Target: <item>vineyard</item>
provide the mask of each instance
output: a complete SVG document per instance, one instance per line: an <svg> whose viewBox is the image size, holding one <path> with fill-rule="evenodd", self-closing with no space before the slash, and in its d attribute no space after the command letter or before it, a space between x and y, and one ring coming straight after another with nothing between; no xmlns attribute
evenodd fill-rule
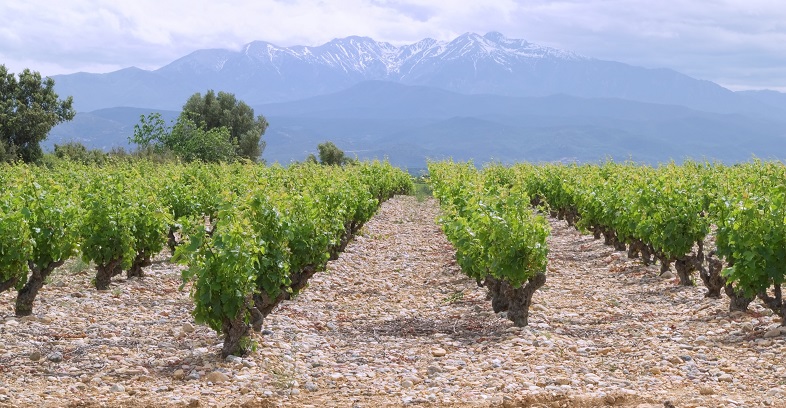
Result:
<svg viewBox="0 0 786 408"><path fill-rule="evenodd" d="M730 166L705 163L668 164L657 168L627 164L490 166L478 171L471 163L430 162L430 186L437 201L393 196L413 191L410 176L382 162L343 167L296 165L288 168L245 165L169 165L119 163L98 168L67 164L53 169L21 165L5 166L0 173L0 286L5 317L0 328L4 349L0 350L0 403L24 406L100 406L108 403L135 406L186 406L244 404L248 406L364 406L426 404L445 406L658 406L780 406L784 401L786 372L778 359L786 348L781 287L786 269L786 171L782 164L759 162ZM70 274L74 263L91 266Z"/></svg>
<svg viewBox="0 0 786 408"><path fill-rule="evenodd" d="M249 329L261 330L263 319L283 300L297 294L316 271L323 270L329 258L335 259L355 232L373 215L380 202L411 189L409 175L387 164L376 162L346 169L313 165L294 166L290 168L237 165L188 165L120 164L106 167L62 166L53 170L23 165L2 167L0 210L0 290L18 289L14 313L19 317L31 315L36 296L53 270L78 254L83 261L95 264L95 289L108 290L112 277L125 272L127 277L143 277L143 270L166 245L175 253L171 260L189 265L183 276L184 283L193 282L194 316L198 323L204 323L225 336L222 356L245 354L250 348Z"/></svg>
<svg viewBox="0 0 786 408"><path fill-rule="evenodd" d="M674 269L681 285L693 286L696 272L707 287L706 297L720 298L722 289L729 296L729 311L744 311L755 298L759 299L786 323L786 307L781 286L786 279L786 167L779 163L756 162L731 167L689 162L681 166L670 164L656 168L612 163L579 166L547 165L492 166L478 173L471 164L431 163L429 170L434 180L435 196L441 201L444 214L442 221L447 236L456 247L458 261L468 275L489 286L495 312L506 310L516 326L525 326L533 292L545 283L547 222L543 217L534 215L530 206L552 215L610 245L647 265L659 262L661 274Z"/></svg>

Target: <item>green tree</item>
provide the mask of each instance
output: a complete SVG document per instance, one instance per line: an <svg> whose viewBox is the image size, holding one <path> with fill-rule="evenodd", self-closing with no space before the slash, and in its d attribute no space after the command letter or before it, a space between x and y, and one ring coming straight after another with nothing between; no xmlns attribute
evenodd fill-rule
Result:
<svg viewBox="0 0 786 408"><path fill-rule="evenodd" d="M146 116L142 115L139 123L135 125L133 137L129 138L129 141L138 145L141 151L147 152L152 150L155 154L164 155L170 152L186 161L221 162L233 161L237 158L236 145L232 143L229 129L224 126L210 129L200 126L182 114L171 127L167 126L159 113L152 113Z"/></svg>
<svg viewBox="0 0 786 408"><path fill-rule="evenodd" d="M50 78L42 78L40 74L26 69L16 77L8 71L4 64L0 66L0 144L5 145L1 148L7 156L9 151L14 151L24 162L32 162L39 159L44 155L39 143L45 140L50 130L59 123L73 119L75 112L72 106L73 102L72 96L62 101L54 91L54 81Z"/></svg>
<svg viewBox="0 0 786 408"><path fill-rule="evenodd" d="M11 162L17 159L18 157L16 146L15 146L4 140L0 137L0 163L7 162Z"/></svg>
<svg viewBox="0 0 786 408"><path fill-rule="evenodd" d="M181 118L186 118L194 122L198 127L207 131L224 127L229 130L229 143L234 146L235 152L238 157L245 158L255 161L259 159L264 149L265 142L261 139L268 126L267 120L261 115L255 117L253 109L243 101L239 101L233 93L220 92L216 93L210 89L204 96L199 93L192 95L183 107Z"/></svg>
<svg viewBox="0 0 786 408"><path fill-rule="evenodd" d="M139 123L134 126L134 132L133 136L129 138L129 142L137 144L142 149L152 148L158 150L163 150L165 144L171 131L162 117L160 113L156 112L148 115L141 115Z"/></svg>
<svg viewBox="0 0 786 408"><path fill-rule="evenodd" d="M106 161L107 155L102 151L98 149L89 149L81 143L72 141L61 145L55 144L54 147L54 152L55 157L85 164L100 164Z"/></svg>
<svg viewBox="0 0 786 408"><path fill-rule="evenodd" d="M237 158L236 145L232 143L229 129L223 126L209 129L199 126L187 118L180 117L170 132L166 146L177 155L186 161L221 162L233 161Z"/></svg>
<svg viewBox="0 0 786 408"><path fill-rule="evenodd" d="M353 159L346 157L345 153L333 143L329 141L318 145L318 154L320 163L324 165L342 165L354 162ZM306 160L310 160L311 156Z"/></svg>

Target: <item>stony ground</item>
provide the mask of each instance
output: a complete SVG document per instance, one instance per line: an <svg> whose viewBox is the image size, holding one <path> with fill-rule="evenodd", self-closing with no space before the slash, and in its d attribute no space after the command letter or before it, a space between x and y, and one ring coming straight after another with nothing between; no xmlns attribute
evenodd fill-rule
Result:
<svg viewBox="0 0 786 408"><path fill-rule="evenodd" d="M40 294L32 318L13 318L13 293L0 294L0 406L27 407L169 406L322 407L367 407L412 405L466 407L504 406L565 407L623 406L628 407L786 407L786 337L770 335L778 320L756 303L748 313L728 314L726 300L704 299L702 287L678 287L674 279L657 277L657 267L643 267L558 221L553 221L547 286L536 293L529 328L516 328L492 311L484 290L463 276L452 258L452 249L434 222L439 210L432 200L420 203L410 196L389 200L326 273L317 274L303 294L279 307L265 322L265 332L257 335L258 351L244 358L219 359L220 338L209 328L193 324L188 290L179 290L179 269L161 260L140 280L115 280L110 291L98 292L89 286L92 272L75 265L62 268Z"/></svg>

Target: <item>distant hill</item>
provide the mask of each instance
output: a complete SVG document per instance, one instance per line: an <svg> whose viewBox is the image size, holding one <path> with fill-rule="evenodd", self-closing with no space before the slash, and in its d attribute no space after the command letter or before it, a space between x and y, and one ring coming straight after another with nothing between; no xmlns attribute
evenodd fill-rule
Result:
<svg viewBox="0 0 786 408"><path fill-rule="evenodd" d="M609 98L582 98L565 95L541 97L513 97L494 95L466 95L428 87L403 85L381 81L369 81L336 93L287 103L256 105L254 111L264 114L271 124L264 138L268 145L262 157L271 162L287 163L302 160L322 142L331 140L348 153L363 158L389 158L393 163L408 167L424 167L426 158L438 159L451 157L457 160L473 159L479 163L490 161L596 161L608 158L654 163L688 158L722 160L727 162L744 161L755 155L765 158L786 158L786 122L764 119L748 115L711 113L678 106L638 102ZM93 133L93 140L73 138L98 148L116 143L125 144L141 114L148 114L149 110L134 108L114 108L79 114L73 122L59 126L53 130L51 140L63 140L72 135ZM164 117L175 118L178 112L165 110Z"/></svg>
<svg viewBox="0 0 786 408"><path fill-rule="evenodd" d="M280 47L267 42L255 41L236 51L220 49L198 50L154 71L129 68L106 74L79 74L54 76L58 94L74 96L76 109L81 112L111 107L123 106L175 110L180 109L189 95L211 89L235 93L237 97L252 105L296 100L336 92L365 81L378 80L431 87L466 94L489 94L513 96L543 96L562 94L591 98L599 97L678 105L714 112L729 113L737 112L776 116L784 113L786 107L775 107L759 98L748 98L708 81L698 80L668 69L649 69L581 56L571 52L542 46L519 39L508 39L501 34L492 32L485 35L466 33L449 42L427 39L399 47L365 37L350 37L337 39L317 47Z"/></svg>
<svg viewBox="0 0 786 408"><path fill-rule="evenodd" d="M447 42L425 39L410 45L396 46L364 37L346 37L315 47L281 47L262 41L251 42L240 50L198 50L154 71L129 68L106 74L79 74L55 76L56 89L61 96L73 95L78 114L74 121L58 126L50 134L46 146L73 140L104 149L126 144L140 115L160 110L168 118L174 118L190 94L211 89L231 92L267 117L270 126L265 136L267 147L262 158L283 163L304 159L320 143L330 139L349 154L363 158L388 157L397 165L424 168L426 159L452 157L459 160L533 161L627 159L654 163L691 157L736 162L753 157L786 158L786 94L772 91L733 92L714 83L692 78L669 69L648 69L585 57L571 52L538 45L492 32L482 36L470 32Z"/></svg>
<svg viewBox="0 0 786 408"><path fill-rule="evenodd" d="M737 91L736 93L741 96L750 100L760 103L764 103L782 110L786 111L786 93L769 90L757 90L755 91Z"/></svg>

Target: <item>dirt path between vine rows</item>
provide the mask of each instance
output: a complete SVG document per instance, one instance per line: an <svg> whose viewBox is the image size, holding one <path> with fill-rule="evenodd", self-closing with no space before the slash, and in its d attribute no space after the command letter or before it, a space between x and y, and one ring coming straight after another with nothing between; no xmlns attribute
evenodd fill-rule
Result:
<svg viewBox="0 0 786 408"><path fill-rule="evenodd" d="M646 267L553 219L547 285L536 293L528 328L518 328L492 312L484 290L462 275L453 258L453 250L434 221L439 212L435 201L418 202L414 197L398 197L387 202L325 273L318 274L298 297L281 305L267 320L256 352L243 358L219 359L220 338L207 327L193 325L188 292L179 290L179 269L163 261L154 265L145 279L114 280L110 291L98 292L90 287L91 271L80 272L64 267L40 293L33 318L12 318L13 293L0 294L0 406L27 407L171 406L320 407L438 406L443 407L594 407L598 406L649 407L733 407L786 406L785 337L764 337L777 320L758 304L747 313L728 314L726 300L703 299L703 289L678 287L675 281L658 277L657 267Z"/></svg>

